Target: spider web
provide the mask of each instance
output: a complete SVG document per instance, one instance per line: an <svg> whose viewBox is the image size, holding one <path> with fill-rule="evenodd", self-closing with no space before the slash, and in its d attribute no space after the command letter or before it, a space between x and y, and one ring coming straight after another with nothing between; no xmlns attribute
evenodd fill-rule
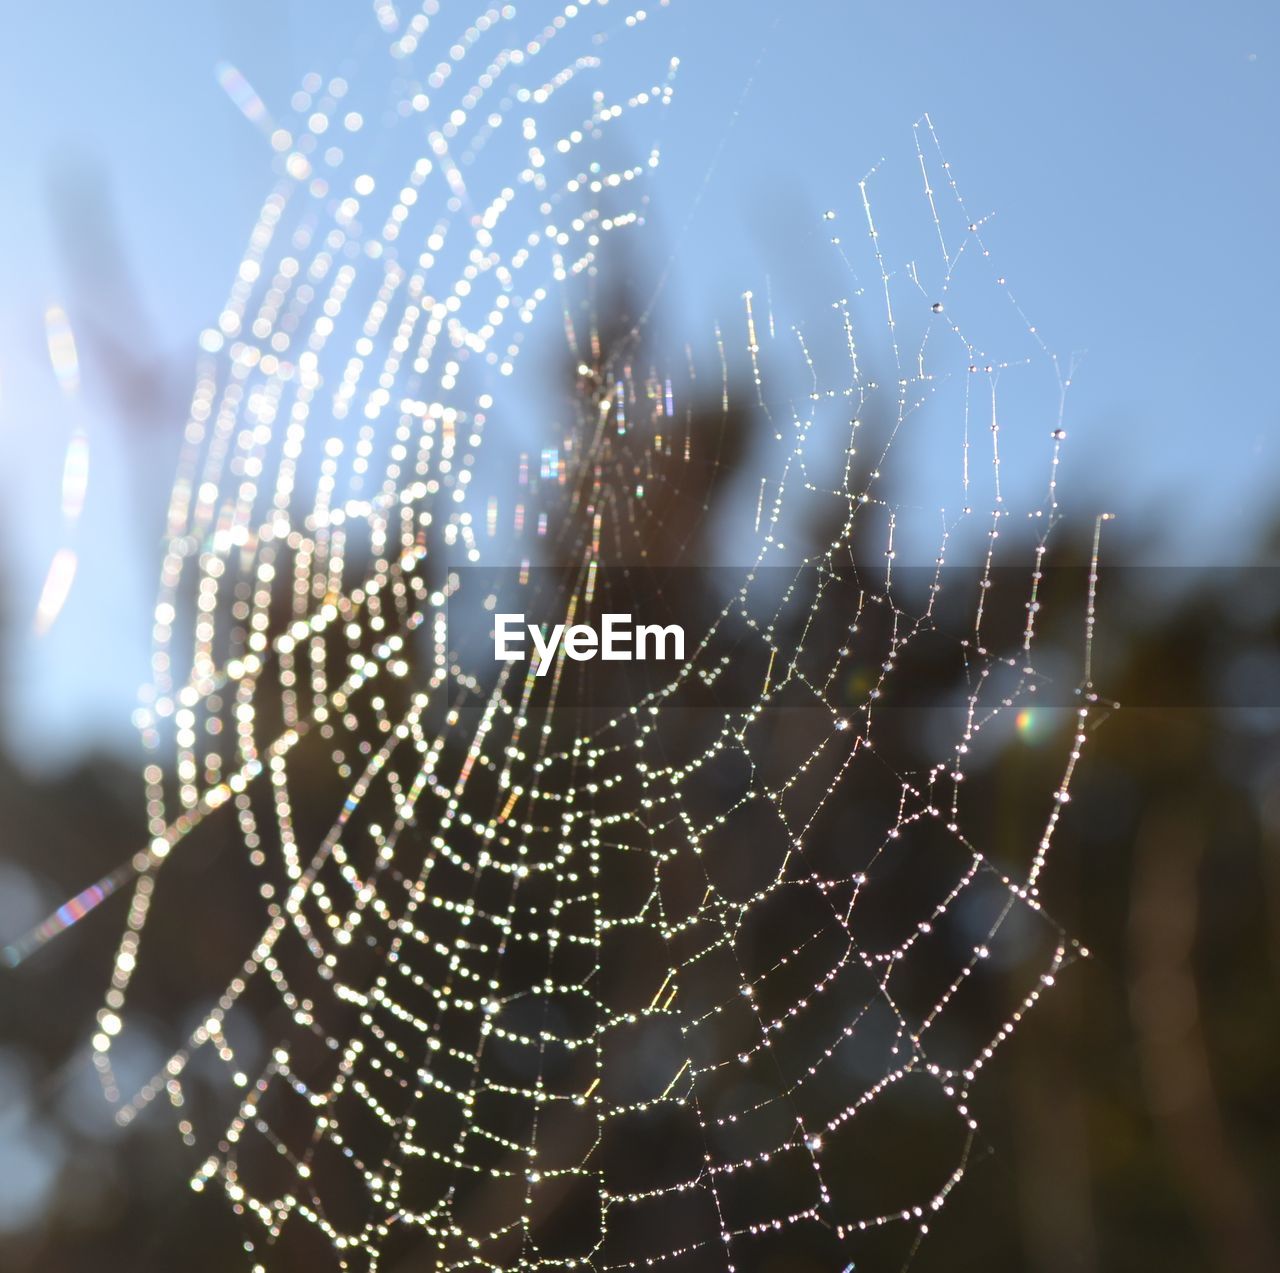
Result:
<svg viewBox="0 0 1280 1273"><path fill-rule="evenodd" d="M673 97L673 60L622 94L600 68L610 42L645 26L645 11L573 3L531 28L507 5L462 22L432 0L411 18L374 6L389 56L354 83L308 75L281 126L230 68L223 84L277 150L279 167L218 324L204 334L155 617L154 684L143 714L152 843L82 904L131 883L132 898L94 1041L95 1062L122 1123L165 1103L192 1155L191 1187L240 1216L247 1265L266 1268L756 1268L780 1258L835 1268L889 1233L905 1263L969 1167L977 1131L970 1086L1078 947L1041 908L1040 882L1097 700L1089 678L1097 536L1083 611L1082 684L1039 788L1020 797L1038 821L1006 854L970 838L964 785L1044 683L1036 668L1044 559L1055 524L1066 375L988 264L981 222L968 213L926 118L915 127L916 193L932 231L931 256L896 267L883 251L870 173L851 212L823 222L851 293L789 332L748 292L738 327L681 360L647 350L643 321L610 336L562 308L577 378L569 429L518 457L522 405L508 393L526 338L597 266L602 241L642 225L657 146L619 163L618 121L655 132ZM688 657L663 685L616 709L570 703L564 662L545 681L514 665L479 673L451 642L447 607L506 567L558 564L561 612L596 614L628 561L689 562L707 541L726 435L749 413L771 437L748 536L752 562L704 606ZM941 518L924 575L897 564L905 522L923 521L888 490L890 447L930 405L944 404L963 465L963 507ZM1017 537L1001 490L997 382L1022 366L1045 372L1046 493ZM139 1091L121 1091L112 1068L148 969L184 1039ZM997 363L951 314L975 280L1005 296L1028 354ZM924 725L892 696L944 649L959 673L945 729ZM1018 625L994 637L996 587L1016 589ZM943 569L976 526L976 571L958 582ZM935 608L956 594L968 620L946 641ZM990 426L989 463L969 433ZM736 705L708 708L708 686Z"/></svg>

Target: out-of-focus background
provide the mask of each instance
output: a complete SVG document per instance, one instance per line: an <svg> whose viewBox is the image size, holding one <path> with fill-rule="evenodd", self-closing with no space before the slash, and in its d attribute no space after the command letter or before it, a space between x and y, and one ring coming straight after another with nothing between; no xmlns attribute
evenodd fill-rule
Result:
<svg viewBox="0 0 1280 1273"><path fill-rule="evenodd" d="M1107 557L1168 573L1160 601L1103 631L1107 694L1125 704L1093 744L1055 858L1051 909L1093 951L1059 985L987 1079L980 1160L918 1268L1267 1270L1278 1266L1280 880L1280 587L1269 572L1276 554L1277 409L1271 383L1279 260L1273 244L1280 18L1273 6L896 6L704 0L662 6L650 44L610 49L609 73L627 81L655 45L681 57L633 286L641 294L661 280L664 318L701 345L739 319L745 289L795 316L831 305L830 231L865 234L858 182L873 169L899 173L877 210L883 228L906 216L913 124L926 111L1022 309L1073 372L1059 485L1070 514L1113 513ZM14 938L145 842L140 753L132 718L147 659L164 512L192 388L197 338L219 312L277 158L246 111L245 86L281 114L308 72L337 73L367 56L378 31L368 4L147 3L118 8L65 3L10 12L0 53L7 197L0 208L5 294L0 310L0 790L0 942ZM164 1223L173 1133L113 1127L82 1057L119 924L103 909L0 982L0 1266L16 1268L112 1268L134 1236ZM957 451L920 445L909 452L923 490L957 470ZM1044 466L1016 461L1005 469L1011 502L1043 486ZM1016 802L1021 752L1000 759L999 789ZM931 249L926 221L897 242Z"/></svg>

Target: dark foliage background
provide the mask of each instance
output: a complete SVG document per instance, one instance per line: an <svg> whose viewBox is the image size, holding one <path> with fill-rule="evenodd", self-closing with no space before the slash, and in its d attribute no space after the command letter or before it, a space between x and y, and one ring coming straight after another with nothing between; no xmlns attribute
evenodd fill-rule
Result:
<svg viewBox="0 0 1280 1273"><path fill-rule="evenodd" d="M1273 1217L1280 1212L1280 1117L1274 1099L1280 1032L1275 990L1280 950L1280 751L1264 671L1274 665L1280 593L1265 588L1270 572L1252 574L1254 596L1242 600L1228 576L1207 571L1190 578L1164 606L1114 608L1123 621L1110 623L1105 589L1100 610L1100 688L1123 704L1091 741L1044 888L1049 910L1092 951L1069 968L979 1082L981 1128L969 1174L911 1261L919 1271L994 1267L1038 1273L1109 1273L1138 1268L1259 1273L1279 1266ZM56 1139L62 1163L51 1207L0 1246L0 1265L9 1270L224 1269L234 1265L237 1232L221 1206L195 1197L184 1186L192 1163L158 1109L123 1134L92 1113L83 1088L85 1039L108 971L124 905L123 894L3 979L0 1043L33 1080L34 1106L10 1105L0 1118L27 1119L33 1144ZM144 829L135 772L109 755L56 778L33 781L5 755L0 760L5 862L54 898L70 895L142 842ZM233 844L200 841L178 867L203 900L205 922L167 924L157 938L174 969L219 961L253 940L252 924L238 922ZM1036 749L1014 742L976 776L969 836L998 859L1023 857L1045 787ZM883 1136L868 1132L865 1155L847 1167L850 1188L872 1197L883 1182L923 1195L931 1185L918 1177L935 1131L903 1110ZM807 1242L762 1252L751 1267L800 1273L835 1268L835 1247ZM908 1253L898 1232L864 1242L857 1268L898 1268ZM185 984L177 975L143 1011L182 1016ZM280 1268L320 1268L317 1253L283 1247ZM1046 639L1070 641L1075 614L1062 614ZM905 755L920 744L905 724L890 727ZM409 1250L395 1268L430 1268L429 1258ZM1120 561L1137 546L1112 538L1107 553ZM996 601L1016 610L1022 597L1011 590ZM633 1151L662 1156L661 1139ZM1256 687L1260 705L1241 706Z"/></svg>

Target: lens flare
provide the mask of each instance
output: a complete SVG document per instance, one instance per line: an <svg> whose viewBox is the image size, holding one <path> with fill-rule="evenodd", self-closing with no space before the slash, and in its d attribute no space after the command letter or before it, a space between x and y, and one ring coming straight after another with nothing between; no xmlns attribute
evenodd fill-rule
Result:
<svg viewBox="0 0 1280 1273"><path fill-rule="evenodd" d="M69 548L62 548L54 555L37 606L33 627L35 635L43 635L50 630L62 610L69 595L77 569L77 554Z"/></svg>
<svg viewBox="0 0 1280 1273"><path fill-rule="evenodd" d="M83 509L89 479L90 447L87 433L82 429L77 429L69 442L64 462L61 497L61 506L64 517L70 522L77 521Z"/></svg>
<svg viewBox="0 0 1280 1273"><path fill-rule="evenodd" d="M219 84L233 103L249 121L270 132L270 119L264 102L242 74L234 65L224 61L216 64L215 75Z"/></svg>
<svg viewBox="0 0 1280 1273"><path fill-rule="evenodd" d="M50 305L46 311L45 318L46 341L52 366L60 385L69 394L77 391L80 385L80 367L74 334L65 311L59 305Z"/></svg>

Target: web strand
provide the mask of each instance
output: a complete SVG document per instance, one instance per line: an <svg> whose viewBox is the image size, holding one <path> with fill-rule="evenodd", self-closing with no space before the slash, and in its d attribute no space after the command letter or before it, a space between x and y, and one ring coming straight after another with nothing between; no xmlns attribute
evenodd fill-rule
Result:
<svg viewBox="0 0 1280 1273"><path fill-rule="evenodd" d="M192 1154L191 1189L218 1198L242 1219L247 1265L270 1268L283 1250L324 1251L330 1267L375 1270L410 1255L439 1268L748 1268L769 1249L847 1257L877 1231L901 1232L906 1262L967 1172L978 1134L972 1085L1063 968L1083 952L1041 906L1040 886L1075 770L1101 706L1091 681L1099 542L1091 555L1081 690L1060 729L1037 832L1013 857L970 838L966 782L1001 731L1037 707L1044 556L1060 517L1057 478L1068 377L999 278L1028 354L985 354L954 304L989 253L926 118L914 130L931 247L903 266L875 214L879 167L857 185L865 238L844 243L836 212L822 222L850 290L817 321L789 330L745 294L740 324L679 364L644 350L650 308L621 344L579 330L565 298L595 273L602 239L641 226L658 145L628 163L606 158L618 118L646 126L672 102L674 61L625 95L601 71L597 24L624 39L648 17L584 2L527 31L507 7L465 23L433 3L409 20L376 5L397 88L377 165L360 162L384 84L306 77L289 121L267 130L280 167L217 325L205 333L155 615L154 689L144 712L151 845L9 954L14 963L131 881L130 907L94 1038L95 1063L123 1124L162 1102ZM691 562L708 539L738 420L754 410L771 437L765 476L751 488L751 553L725 595L701 598L703 625L669 681L619 708L584 710L563 659L545 680L513 664L485 678L451 644L447 610L498 568L566 567L558 601L567 615L597 612L610 568L655 556ZM148 965L156 912L193 903L175 864L205 844L237 881L235 930L254 939L189 971L199 1022L138 1091L120 1091L113 1065ZM560 298L578 374L573 420L535 454L490 441L526 340ZM964 507L942 515L922 597L897 554L917 516L888 487L898 443L937 402L957 447ZM1001 472L1002 378L1034 363L1055 378L1045 424L1047 495L1015 531ZM894 697L937 642L959 675L945 733L916 727ZM866 1173L907 1109L929 1113L918 1173L896 1193ZM871 268L892 382L872 378L856 261ZM1017 552L1019 622L1012 643L992 630ZM944 574L975 525L978 552L971 575ZM989 466L971 456L970 425L992 432ZM751 384L741 405L729 364L744 354ZM939 617L954 595L969 618L959 631Z"/></svg>

